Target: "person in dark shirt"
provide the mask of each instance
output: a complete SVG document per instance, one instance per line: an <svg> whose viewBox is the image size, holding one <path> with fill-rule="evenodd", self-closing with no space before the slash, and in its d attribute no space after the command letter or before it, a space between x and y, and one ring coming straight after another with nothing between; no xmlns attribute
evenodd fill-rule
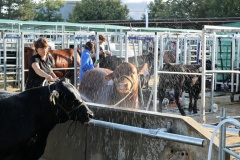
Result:
<svg viewBox="0 0 240 160"><path fill-rule="evenodd" d="M99 56L100 60L102 55L103 56L105 55L103 54L110 55L110 52L108 51L104 51L102 47L102 44L106 41L106 37L103 35L99 35ZM97 47L96 49L97 45L95 41L94 46L93 54L92 52L90 55L93 61L94 64L96 60L96 53Z"/></svg>
<svg viewBox="0 0 240 160"><path fill-rule="evenodd" d="M34 46L37 54L33 55L30 60L29 68L29 72L25 89L27 90L28 89L37 87L42 86L43 83L45 79L50 82L50 81L54 81L59 78L54 74L51 67L53 66L53 61L52 57L48 54L48 50L49 46L46 38L44 37L40 37L35 43L34 41Z"/></svg>

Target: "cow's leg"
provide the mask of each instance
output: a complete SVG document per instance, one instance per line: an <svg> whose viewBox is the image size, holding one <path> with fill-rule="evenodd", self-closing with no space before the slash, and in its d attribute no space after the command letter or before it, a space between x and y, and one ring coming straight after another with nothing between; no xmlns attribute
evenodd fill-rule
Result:
<svg viewBox="0 0 240 160"><path fill-rule="evenodd" d="M194 97L193 113L195 114L198 113L197 108L197 102L198 98Z"/></svg>
<svg viewBox="0 0 240 160"><path fill-rule="evenodd" d="M193 109L192 105L192 101L193 95L191 94L193 94L191 90L188 91L189 97L189 104L188 111L191 113Z"/></svg>
<svg viewBox="0 0 240 160"><path fill-rule="evenodd" d="M159 97L159 103L158 112L162 112L162 106L163 108L162 102L165 96L165 87L164 89L163 85L159 85L159 89L158 93Z"/></svg>
<svg viewBox="0 0 240 160"><path fill-rule="evenodd" d="M193 112L194 114L198 113L197 108L197 102L199 97L200 91L200 89L196 90L195 89L194 95L194 99Z"/></svg>
<svg viewBox="0 0 240 160"><path fill-rule="evenodd" d="M182 90L181 89L177 87L177 88L174 89L174 91L176 103L178 107L179 111L181 114L181 115L186 116L185 112L184 111L183 107L180 101L180 98L178 97L182 96Z"/></svg>

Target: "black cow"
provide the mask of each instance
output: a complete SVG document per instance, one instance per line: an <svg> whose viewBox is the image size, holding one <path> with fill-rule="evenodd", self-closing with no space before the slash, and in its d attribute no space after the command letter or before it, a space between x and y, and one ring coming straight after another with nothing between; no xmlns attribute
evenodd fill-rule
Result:
<svg viewBox="0 0 240 160"><path fill-rule="evenodd" d="M70 84L68 79L62 79L59 81L50 85L42 87L30 89L21 93L4 93L0 94L0 160L38 160L44 152L48 135L55 125L59 123L63 123L69 120L74 120L79 121L83 124L86 124L92 118L93 114L88 108L82 100L78 91L72 84Z"/></svg>
<svg viewBox="0 0 240 160"><path fill-rule="evenodd" d="M128 57L128 62L133 64L137 66L137 63L138 63L138 66L143 66L146 62L147 64L148 70L145 74L140 76L141 86L146 86L144 87L148 88L148 83L150 79L150 76L153 75L154 71L154 55L150 53L149 54L140 56L137 56L137 61L138 61L136 64L135 57ZM115 70L121 63L125 61L125 58L121 58L116 56L101 56L99 66L102 68L107 68L111 70Z"/></svg>
<svg viewBox="0 0 240 160"><path fill-rule="evenodd" d="M182 95L182 91L187 91L189 94L189 101L190 99L189 105L189 109L188 107L189 112L194 111L192 112L197 113L197 102L199 94L201 91L201 76L197 75L191 75L171 74L165 74L161 73L160 75L159 84L159 92L158 90L159 99L160 111L162 111L162 101L164 97L165 99L165 94L167 89L173 89L174 91L174 96L177 105L181 114L185 116L186 115L179 99ZM193 65L171 64L167 63L163 65L162 71L178 72L199 73L200 73L200 65ZM194 104L192 107L192 98L194 98Z"/></svg>

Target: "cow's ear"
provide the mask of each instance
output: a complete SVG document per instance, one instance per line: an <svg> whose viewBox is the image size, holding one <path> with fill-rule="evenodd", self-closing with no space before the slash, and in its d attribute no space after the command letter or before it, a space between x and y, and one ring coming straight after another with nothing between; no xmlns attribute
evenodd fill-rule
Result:
<svg viewBox="0 0 240 160"><path fill-rule="evenodd" d="M110 74L109 74L105 76L105 80L110 81L108 80L114 79L111 77L113 77L112 73Z"/></svg>
<svg viewBox="0 0 240 160"><path fill-rule="evenodd" d="M149 74L148 70L147 63L146 63L142 66L137 67L138 73L140 75L144 75L144 76Z"/></svg>

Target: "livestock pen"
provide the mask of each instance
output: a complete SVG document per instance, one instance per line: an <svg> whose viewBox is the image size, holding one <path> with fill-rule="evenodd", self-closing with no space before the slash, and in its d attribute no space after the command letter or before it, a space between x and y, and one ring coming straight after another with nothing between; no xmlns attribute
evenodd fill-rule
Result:
<svg viewBox="0 0 240 160"><path fill-rule="evenodd" d="M216 62L215 52L213 46L216 46L215 34L222 31L227 32L239 32L239 28L223 28L205 26L201 32L191 33L185 33L177 34L161 32L151 33L140 33L130 31L122 33L110 33L109 40L113 37L119 36L119 39L124 38L125 44L129 41L134 44L135 48L131 48L134 52L141 51L140 46L146 50L146 47L151 42L154 48L155 64L155 74L153 80L153 103L152 107L156 109L158 101L156 96L157 88L157 75L161 74L159 70L163 64L162 61L162 54L158 59L158 47L162 53L167 48L170 41L177 41L177 47L181 50L178 59L178 63L197 63L197 54L192 56L190 48L195 46L195 53L199 53L203 68L200 74L202 78L202 86L200 110L200 114L192 115L184 117L174 114L170 114L139 110L116 108L111 108L111 106L101 106L98 104L88 104L94 112L96 116L89 127L78 126L72 137L67 134L68 127L70 122L57 126L50 134L47 147L43 158L50 159L142 159L157 159L162 156L165 159L207 159L208 147L210 144L212 131L210 131L195 121L197 116L198 122L207 123L207 115L205 112L206 105L205 96L206 98L205 85L206 75L211 75L211 83L217 81L213 78L217 72L222 73L226 72L236 74L240 73L237 71L225 71L213 69L208 71L205 68L206 55L212 60L212 65L215 66ZM230 158L229 152L226 150L226 146L219 146L219 139L215 138L212 151L211 150L213 159L217 159L219 156L223 158L222 155L218 155L220 152L219 148L225 150L226 154L226 159ZM73 34L75 50L81 42L76 40L84 39L88 39L90 32L85 34ZM173 134L168 138L159 136L163 131L170 132L169 127L172 133L179 134L175 136L180 138L181 142L176 142ZM194 143L188 141L196 140L195 144L203 139L204 145L200 147L196 146L190 146ZM137 41L145 38L149 43L143 43L144 47ZM190 46L190 39L195 39L194 46ZM127 50L125 47L120 46L123 52ZM102 32L96 32L96 41L98 36ZM215 116L217 114L209 112L209 115ZM144 129L148 129L150 133L146 134ZM21 37L18 41L22 41L21 33L17 38ZM207 39L211 39L211 43L206 43ZM199 44L203 47L200 49L196 48ZM138 130L141 134L131 131L133 130ZM208 102L212 105L216 100ZM237 130L230 134L236 135ZM5 72L4 79L8 71L2 70ZM117 124L127 125L125 126L118 126ZM111 123L105 123L100 121L106 121ZM224 128L222 128L223 134L224 136ZM139 38L132 39L134 36ZM211 46L207 49L206 45ZM3 55L2 59L6 62ZM148 40L146 37L152 37ZM21 46L19 52L21 55ZM215 129L217 126L211 126ZM120 128L129 128L124 130ZM69 34L69 38L73 35ZM184 43L184 37L185 41L189 43ZM22 69L20 64L18 67ZM170 135L166 133L162 135ZM62 139L61 143L58 139ZM212 92L215 89L211 88ZM66 39L64 43L67 44ZM221 116L226 118L228 116ZM55 35L61 35L60 33ZM238 126L238 124L232 124ZM160 137L160 139L155 138Z"/></svg>

